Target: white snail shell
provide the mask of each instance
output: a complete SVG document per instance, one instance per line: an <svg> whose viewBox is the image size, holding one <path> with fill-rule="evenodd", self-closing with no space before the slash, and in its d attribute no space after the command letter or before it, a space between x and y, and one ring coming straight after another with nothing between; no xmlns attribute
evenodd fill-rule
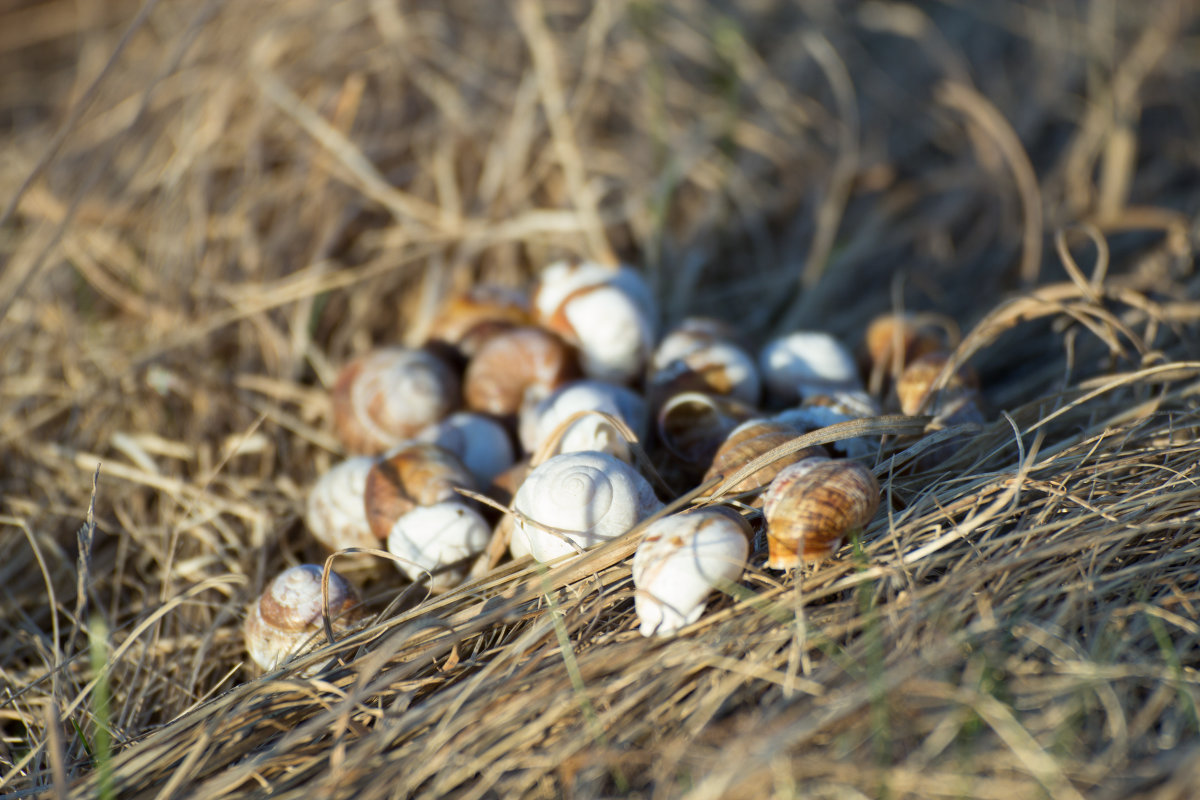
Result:
<svg viewBox="0 0 1200 800"><path fill-rule="evenodd" d="M513 465L515 458L514 449L508 431L494 418L471 412L457 412L422 430L417 436L417 440L435 444L455 454L475 477L479 485L487 485L498 475Z"/></svg>
<svg viewBox="0 0 1200 800"><path fill-rule="evenodd" d="M306 523L313 536L327 548L334 551L349 547L378 547L378 541L371 532L364 506L364 499L367 477L376 460L372 457L360 456L341 461L320 476L309 492L306 510Z"/></svg>
<svg viewBox="0 0 1200 800"><path fill-rule="evenodd" d="M456 500L449 500L426 506L419 506L400 517L390 531L386 542L389 552L403 559L397 566L410 580L418 581L426 571L433 572L444 566L459 562L485 551L491 537L491 527L475 509L466 503ZM433 576L432 586L436 591L449 588L461 581L467 570L462 568Z"/></svg>
<svg viewBox="0 0 1200 800"><path fill-rule="evenodd" d="M554 456L530 472L514 497L513 508L521 514L516 520L513 537L524 537L532 555L541 562L576 553L576 549L546 528L562 531L562 536L582 547L620 536L662 506L648 482L628 464L608 454L584 451Z"/></svg>
<svg viewBox="0 0 1200 800"><path fill-rule="evenodd" d="M698 620L704 611L707 598L713 588L724 581L736 581L744 571L749 549L750 526L740 515L721 508L706 508L657 520L646 529L646 536L637 549L632 563L632 577L636 588L635 605L642 636L670 635Z"/></svg>
<svg viewBox="0 0 1200 800"><path fill-rule="evenodd" d="M626 387L595 380L582 380L566 384L541 401L528 403L521 409L519 430L522 446L532 454L574 414L584 411L604 412L625 422L640 440L644 440L647 414L645 404L640 395ZM629 447L623 436L604 418L595 414L588 414L570 423L559 439L555 454L582 451L597 451L609 453L625 461L632 460Z"/></svg>
<svg viewBox="0 0 1200 800"><path fill-rule="evenodd" d="M749 405L756 405L760 400L761 384L758 367L752 355L730 339L715 335L712 326L698 324L707 320L686 320L680 326L663 338L651 359L648 389L656 396L661 397L685 391L698 391L730 397Z"/></svg>
<svg viewBox="0 0 1200 800"><path fill-rule="evenodd" d="M824 332L798 331L771 340L761 351L759 361L762 374L769 395L777 405L791 404L812 395L861 389L861 385L855 362L851 354L836 338Z"/></svg>
<svg viewBox="0 0 1200 800"><path fill-rule="evenodd" d="M768 566L774 569L795 568L805 561L817 561L832 556L845 538L865 526L875 514L880 501L880 487L873 473L859 462L833 459L808 459L791 465L780 472L772 482L765 496L763 511L766 519L769 554Z"/></svg>
<svg viewBox="0 0 1200 800"><path fill-rule="evenodd" d="M633 270L625 266L615 270L593 262L576 263L558 262L543 270L534 297L535 310L540 322L579 348L583 370L589 377L616 382L629 382L640 374L652 349L656 336L655 311L649 290Z"/></svg>
<svg viewBox="0 0 1200 800"><path fill-rule="evenodd" d="M322 569L319 565L305 564L286 569L270 582L259 599L250 606L244 629L244 640L250 658L264 671L272 670L297 653L311 640L322 641L321 637L313 635L323 628L323 608L321 588ZM359 594L352 584L335 572L331 572L329 583L329 611L334 631L341 632L347 630L359 616L355 608L360 602Z"/></svg>
<svg viewBox="0 0 1200 800"><path fill-rule="evenodd" d="M449 365L427 350L395 347L376 350L349 363L340 373L332 391L334 424L337 435L349 451L356 453L377 454L397 445L431 423L445 416L459 404L460 390L458 378Z"/></svg>

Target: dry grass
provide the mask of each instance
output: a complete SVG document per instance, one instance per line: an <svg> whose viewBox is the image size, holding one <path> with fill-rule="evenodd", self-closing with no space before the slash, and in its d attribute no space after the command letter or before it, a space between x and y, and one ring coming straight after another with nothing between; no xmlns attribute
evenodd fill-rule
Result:
<svg viewBox="0 0 1200 800"><path fill-rule="evenodd" d="M0 9L0 364L0 792L5 797L453 797L1188 798L1200 780L1200 414L1200 286L1192 269L1200 195L1200 33L1195 4L1180 1L894 3L420 2L17 2ZM306 486L337 457L325 390L337 365L376 342L420 340L438 297L475 279L516 283L557 253L614 254L646 268L672 320L690 311L733 318L754 338L791 325L825 328L854 342L869 317L892 305L945 312L966 331L958 353L980 371L993 418L948 464L917 471L924 444L894 436L877 467L889 500L858 546L799 576L752 569L736 592L679 639L647 642L635 632L626 538L548 573L505 566L485 581L425 603L385 566L366 576L377 622L332 647L344 663L312 680L294 674L329 649L258 680L244 667L238 628L244 605L281 566L323 558L298 519Z"/></svg>

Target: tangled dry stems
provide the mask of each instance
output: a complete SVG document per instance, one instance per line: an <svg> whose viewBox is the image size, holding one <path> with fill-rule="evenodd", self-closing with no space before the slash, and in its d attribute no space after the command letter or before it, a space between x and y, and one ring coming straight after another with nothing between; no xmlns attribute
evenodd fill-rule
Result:
<svg viewBox="0 0 1200 800"><path fill-rule="evenodd" d="M5 558L0 580L0 792L68 796L600 796L1187 797L1200 778L1200 542L1197 538L1197 283L1192 271L1197 197L1195 16L1187 3L1079 4L960 3L942 6L773 4L735 10L708 3L312 4L33 4L0 13L0 112L10 132L0 162L3 191L0 435ZM516 284L553 254L612 252L639 262L655 282L670 320L697 311L735 319L750 336L803 324L856 340L870 316L891 305L941 310L965 326L957 357L979 369L993 418L948 460L929 468L928 456L964 430L914 439L912 419L868 422L888 438L875 468L888 493L882 514L838 559L792 576L755 568L681 638L648 642L635 633L628 562L637 533L546 572L518 563L437 599L401 586L388 567L362 570L375 620L368 627L262 678L245 668L238 628L245 604L280 566L323 558L298 521L306 485L338 456L325 397L336 365L378 341L419 341L439 297L476 279ZM92 617L111 630L101 667L87 657ZM295 675L334 654L340 663L312 680ZM100 725L113 733L115 758L98 757ZM687 503L716 488L674 486Z"/></svg>

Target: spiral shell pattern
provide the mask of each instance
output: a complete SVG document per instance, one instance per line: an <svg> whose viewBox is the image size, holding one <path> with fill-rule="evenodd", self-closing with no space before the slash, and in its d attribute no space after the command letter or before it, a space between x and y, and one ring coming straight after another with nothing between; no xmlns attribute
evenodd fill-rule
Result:
<svg viewBox="0 0 1200 800"><path fill-rule="evenodd" d="M763 509L766 520L769 552L768 566L775 569L786 569L832 556L845 538L869 523L880 503L880 487L873 473L858 462L841 460L811 459L790 466L779 473L766 493Z"/></svg>
<svg viewBox="0 0 1200 800"><path fill-rule="evenodd" d="M577 552L564 538L584 547L621 535L662 506L648 482L629 465L606 453L584 451L559 455L549 459L531 472L516 494L512 505L522 516L517 518L514 537L526 537L531 554L541 562ZM561 532L561 536L552 533L549 528Z"/></svg>
<svg viewBox="0 0 1200 800"><path fill-rule="evenodd" d="M298 651L322 626L323 605L321 587L322 567L312 564L304 564L287 569L272 580L258 600L250 607L244 629L244 640L251 659L263 670L272 670ZM329 613L335 631L346 630L354 620L352 608L360 603L359 594L352 584L335 572L331 572L329 583Z"/></svg>

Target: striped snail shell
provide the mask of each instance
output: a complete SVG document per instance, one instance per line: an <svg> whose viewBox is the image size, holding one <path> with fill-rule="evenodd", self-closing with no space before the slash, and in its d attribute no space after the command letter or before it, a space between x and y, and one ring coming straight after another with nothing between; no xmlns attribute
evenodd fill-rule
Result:
<svg viewBox="0 0 1200 800"><path fill-rule="evenodd" d="M769 555L768 566L774 569L787 569L833 556L844 539L860 530L872 519L880 501L880 487L873 473L857 461L810 459L790 465L776 476L766 493L763 509L766 520Z"/></svg>
<svg viewBox="0 0 1200 800"><path fill-rule="evenodd" d="M417 441L433 443L455 454L476 478L478 485L485 486L491 483L495 477L510 467L516 459L509 431L493 417L473 412L456 412L424 429L415 437Z"/></svg>
<svg viewBox="0 0 1200 800"><path fill-rule="evenodd" d="M605 453L585 451L556 455L532 470L516 493L512 505L521 515L516 518L514 537L524 537L532 555L541 562L578 552L567 540L582 548L620 536L662 506L646 479L625 462Z"/></svg>
<svg viewBox="0 0 1200 800"><path fill-rule="evenodd" d="M718 450L703 480L708 481L722 474L726 479L751 461L777 447L798 437L801 433L792 426L782 422L762 419L754 419L741 424L731 432ZM825 455L826 451L819 447L810 447L780 458L744 478L731 488L731 492L749 492L766 486L788 465L807 458ZM761 503L761 497L756 502Z"/></svg>
<svg viewBox="0 0 1200 800"><path fill-rule="evenodd" d="M540 323L579 348L584 373L593 378L623 383L631 381L640 375L653 347L656 336L656 311L650 291L637 273L628 267L611 268L594 262L573 263L564 261L547 266L540 275L534 295L535 312Z"/></svg>
<svg viewBox="0 0 1200 800"><path fill-rule="evenodd" d="M299 653L309 641L320 642L322 637L314 635L323 628L323 607L321 587L322 567L312 564L304 564L286 569L270 582L260 597L250 606L243 631L245 644L251 660L264 671L273 670L290 657ZM359 594L352 584L336 572L331 572L329 583L329 614L335 632L345 632L361 615L356 608L360 602Z"/></svg>
<svg viewBox="0 0 1200 800"><path fill-rule="evenodd" d="M551 436L561 434L553 454L589 450L609 453L625 461L631 461L630 445L615 427L598 414L588 414L568 423L568 419L579 412L592 411L602 412L624 421L641 441L645 438L647 410L641 396L627 387L596 380L580 380L564 384L542 400L535 402L528 398L520 413L519 432L522 445L528 453L536 453ZM566 430L559 430L566 423Z"/></svg>
<svg viewBox="0 0 1200 800"><path fill-rule="evenodd" d="M467 365L464 381L464 396L467 407L472 410L503 417L517 413L528 392L541 398L563 383L580 376L576 352L556 334L538 327L522 326L499 332L482 344Z"/></svg>
<svg viewBox="0 0 1200 800"><path fill-rule="evenodd" d="M368 473L364 495L365 510L369 526L377 541L386 539L398 519L419 506L428 506L442 501L462 498L454 489L458 487L474 489L475 481L470 472L457 457L444 448L425 442L411 442L393 451L374 465Z"/></svg>
<svg viewBox="0 0 1200 800"><path fill-rule="evenodd" d="M636 589L635 608L642 636L668 636L697 621L704 611L711 590L723 582L734 582L742 575L748 555L751 527L741 515L720 507L708 507L659 519L647 527L645 537L638 547L632 563L632 578Z"/></svg>
<svg viewBox="0 0 1200 800"><path fill-rule="evenodd" d="M828 333L813 331L798 331L770 340L760 353L759 364L769 397L777 405L790 405L812 395L861 389L861 385L854 359L848 350L835 338Z"/></svg>
<svg viewBox="0 0 1200 800"><path fill-rule="evenodd" d="M341 371L332 391L333 417L336 434L350 453L379 454L412 436L425 426L445 416L459 404L460 386L456 373L440 358L428 350L393 347L376 350L350 362Z"/></svg>
<svg viewBox="0 0 1200 800"><path fill-rule="evenodd" d="M350 547L376 547L379 543L372 533L365 510L364 501L368 474L376 462L375 457L359 456L342 461L320 476L309 492L306 509L306 523L313 536L328 549L335 551Z"/></svg>

